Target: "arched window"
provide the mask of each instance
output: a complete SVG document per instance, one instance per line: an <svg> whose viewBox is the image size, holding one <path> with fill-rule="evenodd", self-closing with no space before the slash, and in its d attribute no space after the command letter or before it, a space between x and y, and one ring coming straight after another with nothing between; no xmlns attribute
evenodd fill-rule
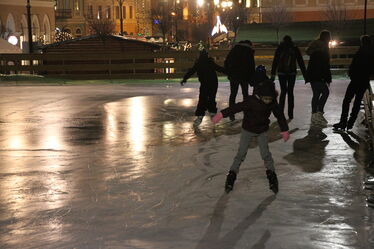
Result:
<svg viewBox="0 0 374 249"><path fill-rule="evenodd" d="M16 31L15 26L15 22L12 14L10 13L9 13L7 18L6 27L6 32L8 32L8 35L14 33Z"/></svg>
<svg viewBox="0 0 374 249"><path fill-rule="evenodd" d="M45 43L51 43L51 38L52 40L51 33L51 27L49 19L47 15L44 15L43 22L44 39Z"/></svg>
<svg viewBox="0 0 374 249"><path fill-rule="evenodd" d="M82 32L80 28L77 28L75 32L76 36L77 37L81 37L82 36Z"/></svg>

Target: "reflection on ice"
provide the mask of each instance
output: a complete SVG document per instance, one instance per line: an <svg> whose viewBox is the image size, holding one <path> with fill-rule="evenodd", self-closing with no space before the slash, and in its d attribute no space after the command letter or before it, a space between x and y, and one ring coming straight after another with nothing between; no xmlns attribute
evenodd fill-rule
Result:
<svg viewBox="0 0 374 249"><path fill-rule="evenodd" d="M145 99L141 97L138 97L130 99L129 112L130 113L128 121L130 130L129 129L130 135L130 137L132 145L132 150L136 153L143 151L145 147L144 145L145 135L144 118L145 120L144 101Z"/></svg>

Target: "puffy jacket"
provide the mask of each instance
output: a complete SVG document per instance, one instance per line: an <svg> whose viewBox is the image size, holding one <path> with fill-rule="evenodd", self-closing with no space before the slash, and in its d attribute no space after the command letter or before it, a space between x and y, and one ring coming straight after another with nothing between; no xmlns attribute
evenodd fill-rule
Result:
<svg viewBox="0 0 374 249"><path fill-rule="evenodd" d="M230 80L238 80L248 82L252 85L251 80L255 71L254 50L248 44L244 43L239 43L233 47L227 56L224 65Z"/></svg>
<svg viewBox="0 0 374 249"><path fill-rule="evenodd" d="M270 120L269 118L272 112L277 119L281 131L285 131L289 130L287 122L281 109L276 101L270 104L266 104L254 95L251 95L243 101L221 111L223 115L223 117L227 117L231 115L242 111L244 112L244 116L242 124L242 128L247 131L252 132L258 134L265 132L269 129Z"/></svg>
<svg viewBox="0 0 374 249"><path fill-rule="evenodd" d="M311 82L316 81L325 81L330 84L332 80L331 78L330 63L330 58L328 44L327 44L321 40L316 40L311 43L306 52L310 57L307 69L307 77Z"/></svg>

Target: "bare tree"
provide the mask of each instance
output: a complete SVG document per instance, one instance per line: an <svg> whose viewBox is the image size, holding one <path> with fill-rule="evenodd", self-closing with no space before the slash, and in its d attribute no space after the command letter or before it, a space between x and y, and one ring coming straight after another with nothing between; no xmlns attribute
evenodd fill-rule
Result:
<svg viewBox="0 0 374 249"><path fill-rule="evenodd" d="M234 4L233 8L223 12L221 15L222 17L223 23L228 25L229 30L233 31L235 35L234 39L236 39L239 29L241 25L247 23L247 20L250 14L250 11L244 6L242 6L238 4Z"/></svg>
<svg viewBox="0 0 374 249"><path fill-rule="evenodd" d="M152 9L151 12L151 17L153 24L157 25L157 26L159 30L162 34L163 38L163 42L165 43L166 37L169 31L171 30L172 26L172 21L171 16L167 8L159 8L157 9ZM166 6L161 6L164 7Z"/></svg>
<svg viewBox="0 0 374 249"><path fill-rule="evenodd" d="M112 20L104 18L102 19L94 19L89 22L90 33L93 34L99 35L100 36L104 36L109 35L114 33L115 27L115 26Z"/></svg>
<svg viewBox="0 0 374 249"><path fill-rule="evenodd" d="M270 23L273 28L275 29L278 43L280 42L279 36L279 32L281 28L287 25L292 21L292 17L287 7L283 4L276 2L273 6L269 8L269 10L264 17L264 21Z"/></svg>
<svg viewBox="0 0 374 249"><path fill-rule="evenodd" d="M324 13L326 20L330 30L338 36L341 31L347 27L348 22L349 18L347 9L344 4L341 0L332 0L330 4L328 5L326 10Z"/></svg>

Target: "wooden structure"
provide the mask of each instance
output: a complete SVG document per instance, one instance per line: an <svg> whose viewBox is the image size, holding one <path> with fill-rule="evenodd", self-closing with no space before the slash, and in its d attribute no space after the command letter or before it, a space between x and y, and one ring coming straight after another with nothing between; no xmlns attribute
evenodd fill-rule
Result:
<svg viewBox="0 0 374 249"><path fill-rule="evenodd" d="M1 70L7 72L11 71L16 72L39 74L55 77L61 77L75 79L100 79L129 78L134 79L138 78L151 79L182 78L187 69L191 67L198 56L198 51L153 51L150 47L148 51L129 51L116 49L117 53L109 53L111 47L108 47L107 53L94 53L95 47L88 48L92 53L78 53L78 48L70 48L70 50L61 51L53 50L51 45L50 51L42 54L0 54L0 58ZM333 72L342 71L346 71L351 62L351 58L359 47L341 47L330 50L332 55L331 64ZM255 58L256 64L263 64L270 70L275 48L255 48ZM215 59L218 64L222 65L229 50L213 50L208 53ZM308 58L305 56L304 59L307 64ZM7 63L12 60L13 66ZM302 47L300 51L306 51Z"/></svg>

